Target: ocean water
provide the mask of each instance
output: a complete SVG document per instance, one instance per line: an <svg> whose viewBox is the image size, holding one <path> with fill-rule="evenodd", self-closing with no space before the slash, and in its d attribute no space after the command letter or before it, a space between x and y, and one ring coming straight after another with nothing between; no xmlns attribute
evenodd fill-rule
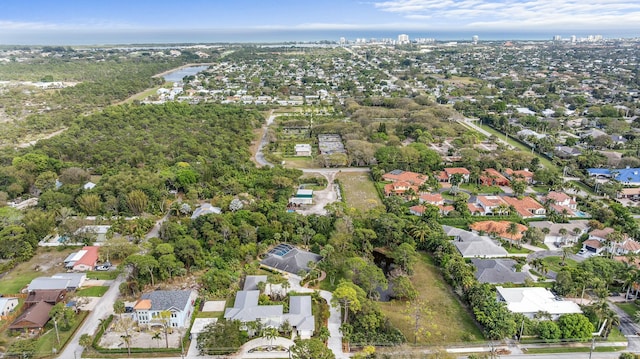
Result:
<svg viewBox="0 0 640 359"><path fill-rule="evenodd" d="M561 35L564 39L574 35L578 37L585 37L589 35L601 35L605 38L627 38L640 37L640 32L632 30L624 31L599 31L595 29L588 31L555 30L543 31L412 31L405 32L401 30L372 31L362 30L358 31L350 30L311 31L293 30L286 31L194 30L132 31L99 31L92 32L70 31L56 31L42 32L30 31L10 32L4 31L0 33L0 45L106 45L129 44L175 44L198 43L264 43L289 42L338 41L342 37L353 42L356 38L377 39L388 38L397 39L398 34L404 33L409 35L410 39L421 38L431 38L441 41L470 41L473 35L478 35L480 41L521 40L551 40L554 35Z"/></svg>

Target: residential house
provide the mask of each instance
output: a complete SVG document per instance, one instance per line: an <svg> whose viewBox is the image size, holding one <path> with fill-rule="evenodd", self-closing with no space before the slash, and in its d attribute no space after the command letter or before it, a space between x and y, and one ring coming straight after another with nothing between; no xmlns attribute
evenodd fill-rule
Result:
<svg viewBox="0 0 640 359"><path fill-rule="evenodd" d="M523 218L528 218L543 217L546 215L546 211L544 207L538 202L534 199L530 197L523 197L521 198L505 196L501 198L511 207L515 208L516 212Z"/></svg>
<svg viewBox="0 0 640 359"><path fill-rule="evenodd" d="M444 168L444 170L439 173L438 178L439 182L451 182L451 179L456 175L460 175L463 182L468 182L470 175L470 171L465 168L459 167L455 167L451 168Z"/></svg>
<svg viewBox="0 0 640 359"><path fill-rule="evenodd" d="M505 169L504 172L505 176L512 181L518 180L522 180L529 185L534 184L534 173L529 171L528 169L520 170L513 170L509 168Z"/></svg>
<svg viewBox="0 0 640 359"><path fill-rule="evenodd" d="M109 225L87 225L80 228L74 232L74 236L83 236L100 243L106 241L107 237L106 236L111 226Z"/></svg>
<svg viewBox="0 0 640 359"><path fill-rule="evenodd" d="M582 153L583 152L576 148L568 146L556 146L554 150L555 155L561 158L569 158L576 157L582 154Z"/></svg>
<svg viewBox="0 0 640 359"><path fill-rule="evenodd" d="M11 312L18 306L19 302L18 298L10 297L4 297L0 298L0 317L4 317L6 316Z"/></svg>
<svg viewBox="0 0 640 359"><path fill-rule="evenodd" d="M567 314L578 314L583 312L575 302L563 300L559 298L546 288L538 287L505 288L500 286L496 287L498 301L506 303L508 309L514 313L519 313L531 319L535 318L537 314L543 312L549 314L554 321L562 315Z"/></svg>
<svg viewBox="0 0 640 359"><path fill-rule="evenodd" d="M582 212L577 209L577 202L574 197L571 197L565 193L552 191L547 194L548 195L542 197L543 201L548 204L550 210L557 213L565 215L569 217L584 217L588 215Z"/></svg>
<svg viewBox="0 0 640 359"><path fill-rule="evenodd" d="M527 227L518 223L514 223L517 230L517 233L509 233L509 229L514 222L504 221L482 221L473 223L469 227L476 232L485 233L497 236L503 238L501 239L509 240L513 242L518 242L523 237L523 233L527 230Z"/></svg>
<svg viewBox="0 0 640 359"><path fill-rule="evenodd" d="M42 330L50 319L49 314L54 305L44 302L40 302L28 308L10 324L9 329L12 330L20 330L38 332Z"/></svg>
<svg viewBox="0 0 640 359"><path fill-rule="evenodd" d="M290 296L289 309L289 313L283 314L283 322L288 321L295 331L294 333L301 339L309 339L312 337L315 330L315 318L312 314L312 305L311 296L305 295L298 296Z"/></svg>
<svg viewBox="0 0 640 359"><path fill-rule="evenodd" d="M301 189L298 189L295 195L289 199L289 204L298 206L301 205L309 205L313 204L313 190L300 188Z"/></svg>
<svg viewBox="0 0 640 359"><path fill-rule="evenodd" d="M409 171L393 170L393 171L386 173L381 176L384 181L397 182L405 182L412 186L418 187L425 183L428 179L427 175L422 174Z"/></svg>
<svg viewBox="0 0 640 359"><path fill-rule="evenodd" d="M482 185L489 186L494 186L492 185L501 186L509 186L510 182L506 177L496 170L492 168L486 168L483 172L479 179Z"/></svg>
<svg viewBox="0 0 640 359"><path fill-rule="evenodd" d="M29 307L38 303L43 302L53 305L65 300L67 293L66 289L54 289L44 290L38 290L30 291L27 296L25 300L25 307Z"/></svg>
<svg viewBox="0 0 640 359"><path fill-rule="evenodd" d="M636 187L632 188L622 188L617 194L617 198L620 199L627 199L631 200L636 201L640 200L640 188Z"/></svg>
<svg viewBox="0 0 640 359"><path fill-rule="evenodd" d="M607 169L595 168L588 169L587 171L590 176L597 177L611 178L627 186L640 186L640 168L631 168L627 167L629 168L611 170Z"/></svg>
<svg viewBox="0 0 640 359"><path fill-rule="evenodd" d="M501 196L489 195L477 195L476 198L475 204L481 208L481 215L498 215L507 214L508 204L503 200Z"/></svg>
<svg viewBox="0 0 640 359"><path fill-rule="evenodd" d="M167 324L171 327L185 328L189 326L191 317L194 311L194 307L197 295L196 291L186 290L157 290L152 292L143 294L133 307L134 313L134 319L140 324L155 325L162 324L162 312L170 312Z"/></svg>
<svg viewBox="0 0 640 359"><path fill-rule="evenodd" d="M533 221L528 223L529 227L533 227L541 229L545 228L549 228L549 233L545 235L544 242L553 243L574 243L584 234L588 232L589 228L588 220L571 220L567 223L555 223L548 221Z"/></svg>
<svg viewBox="0 0 640 359"><path fill-rule="evenodd" d="M97 264L99 256L98 251L98 246L86 246L81 248L87 252L78 260L74 263L72 267L74 271L90 271L94 270L94 269Z"/></svg>
<svg viewBox="0 0 640 359"><path fill-rule="evenodd" d="M70 280L71 279L65 278L38 277L31 281L27 287L27 291L29 292L43 290L64 290L66 291L69 286Z"/></svg>
<svg viewBox="0 0 640 359"><path fill-rule="evenodd" d="M221 214L222 212L221 208L217 207L214 206L209 203L203 203L202 205L195 209L191 216L192 221L193 220L201 216L211 214Z"/></svg>
<svg viewBox="0 0 640 359"><path fill-rule="evenodd" d="M587 253L591 255L599 255L607 248L602 244L604 243L596 239L586 239L582 244L582 249Z"/></svg>
<svg viewBox="0 0 640 359"><path fill-rule="evenodd" d="M616 230L610 227L605 227L607 228L599 229L595 229L590 232L589 233L589 239L593 239L597 240L601 242L605 242L608 241L607 237Z"/></svg>
<svg viewBox="0 0 640 359"><path fill-rule="evenodd" d="M295 147L295 155L298 156L311 156L312 154L312 148L310 144L296 144Z"/></svg>
<svg viewBox="0 0 640 359"><path fill-rule="evenodd" d="M284 243L282 243L269 250L260 264L266 267L296 275L298 275L302 271L306 272L310 271L309 263L318 263L322 258L320 255L299 249L291 245Z"/></svg>
<svg viewBox="0 0 640 359"><path fill-rule="evenodd" d="M408 196L408 192L413 192L412 198L414 196L419 192L419 187L412 185L408 182L404 181L396 181L396 182L385 184L384 189L385 196L388 197L396 195L399 196L404 196L402 197Z"/></svg>
<svg viewBox="0 0 640 359"><path fill-rule="evenodd" d="M635 240L630 238L626 238L622 243L618 243L613 245L614 249L614 255L618 255L620 256L630 254L636 254L640 253L640 244Z"/></svg>
<svg viewBox="0 0 640 359"><path fill-rule="evenodd" d="M439 193L424 193L419 196L419 203L424 204L430 204L438 206L446 204L445 203L443 196Z"/></svg>
<svg viewBox="0 0 640 359"><path fill-rule="evenodd" d="M453 243L464 258L472 258L476 257L489 258L504 257L508 256L508 252L502 247L497 244L494 240L489 237L480 235L454 227L443 225L443 230L448 236L453 238Z"/></svg>
<svg viewBox="0 0 640 359"><path fill-rule="evenodd" d="M67 291L74 291L82 287L87 278L86 273L78 273L67 272L63 273L59 273L55 274L50 278L61 279L68 279L69 281L67 287Z"/></svg>
<svg viewBox="0 0 640 359"><path fill-rule="evenodd" d="M510 259L492 259L472 258L471 262L476 269L475 274L476 279L481 283L499 284L504 283L509 283L520 284L524 283L526 279L531 279L527 272L517 272L516 269L517 261Z"/></svg>

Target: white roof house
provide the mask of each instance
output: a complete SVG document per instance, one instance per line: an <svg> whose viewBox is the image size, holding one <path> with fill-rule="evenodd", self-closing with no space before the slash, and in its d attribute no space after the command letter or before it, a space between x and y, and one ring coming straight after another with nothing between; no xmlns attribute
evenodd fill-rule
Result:
<svg viewBox="0 0 640 359"><path fill-rule="evenodd" d="M0 298L0 316L5 316L9 314L11 312L17 307L19 302L18 298L8 297L3 297L5 298Z"/></svg>
<svg viewBox="0 0 640 359"><path fill-rule="evenodd" d="M564 314L583 313L579 305L571 301L567 301L557 297L546 288L536 287L504 288L498 285L496 288L498 301L505 302L508 308L511 312L523 314L529 318L533 318L538 312L545 312L550 314L553 321Z"/></svg>
<svg viewBox="0 0 640 359"><path fill-rule="evenodd" d="M222 212L221 208L217 207L215 207L212 205L208 203L204 203L194 211L191 217L191 219L195 219L201 216L209 214L219 214Z"/></svg>

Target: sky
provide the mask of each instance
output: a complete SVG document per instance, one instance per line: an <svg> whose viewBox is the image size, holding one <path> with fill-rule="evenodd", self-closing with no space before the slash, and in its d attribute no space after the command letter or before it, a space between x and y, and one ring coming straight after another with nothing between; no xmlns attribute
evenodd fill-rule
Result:
<svg viewBox="0 0 640 359"><path fill-rule="evenodd" d="M190 35L196 43L209 36L213 42L226 38L268 38L267 34L277 34L282 37L286 34L327 34L404 33L417 34L460 33L485 33L502 34L507 38L510 33L533 33L549 35L602 34L614 37L640 37L640 0L365 0L152 0L3 0L0 6L0 44L19 44L55 42L106 41L110 39L167 39L167 42L188 40Z"/></svg>

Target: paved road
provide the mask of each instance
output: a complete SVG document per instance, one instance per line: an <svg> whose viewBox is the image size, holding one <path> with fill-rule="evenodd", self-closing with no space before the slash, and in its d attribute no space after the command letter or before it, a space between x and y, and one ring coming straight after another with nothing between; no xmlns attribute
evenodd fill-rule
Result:
<svg viewBox="0 0 640 359"><path fill-rule="evenodd" d="M68 342L64 350L60 353L59 358L64 359L77 358L81 358L84 348L79 345L79 339L82 334L86 334L93 335L96 331L98 327L100 319L105 319L111 314L113 314L113 305L119 294L119 287L121 283L123 283L127 274L123 273L115 280L113 282L107 292L99 300L95 308L87 317L82 325L77 331L73 338Z"/></svg>
<svg viewBox="0 0 640 359"><path fill-rule="evenodd" d="M255 156L255 160L259 166L266 166L273 167L273 164L267 161L264 156L263 149L268 143L268 131L269 127L274 121L276 116L271 113L266 122L265 126L263 126L263 134L257 151Z"/></svg>

